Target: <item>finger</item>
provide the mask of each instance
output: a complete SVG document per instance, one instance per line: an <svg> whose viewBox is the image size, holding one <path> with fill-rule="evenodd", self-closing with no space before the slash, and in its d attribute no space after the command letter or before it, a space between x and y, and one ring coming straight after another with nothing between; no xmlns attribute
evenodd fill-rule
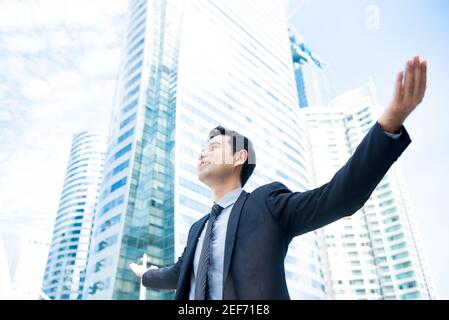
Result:
<svg viewBox="0 0 449 320"><path fill-rule="evenodd" d="M396 78L395 89L394 95L394 99L397 101L401 101L403 97L403 89L404 85L403 84L403 71L401 70L398 74Z"/></svg>
<svg viewBox="0 0 449 320"><path fill-rule="evenodd" d="M423 97L426 90L427 84L427 62L424 60L421 64L422 80L421 82L420 95Z"/></svg>
<svg viewBox="0 0 449 320"><path fill-rule="evenodd" d="M408 99L412 97L413 91L413 60L411 61L407 61L405 77L404 90L404 99Z"/></svg>
<svg viewBox="0 0 449 320"><path fill-rule="evenodd" d="M132 263L129 265L132 270L132 271L137 272L139 271L141 266L136 264L137 263Z"/></svg>
<svg viewBox="0 0 449 320"><path fill-rule="evenodd" d="M421 64L419 58L420 57L415 57L414 60L414 71L413 69L414 77L414 78L413 98L419 100L421 92L421 74L422 76L421 68Z"/></svg>

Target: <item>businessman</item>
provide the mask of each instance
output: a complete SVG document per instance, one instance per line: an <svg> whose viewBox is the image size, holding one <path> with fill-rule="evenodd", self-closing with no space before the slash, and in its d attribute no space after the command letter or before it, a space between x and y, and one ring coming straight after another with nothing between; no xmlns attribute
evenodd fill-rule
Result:
<svg viewBox="0 0 449 320"><path fill-rule="evenodd" d="M145 268L134 263L129 266L147 288L176 289L175 299L192 300L225 299L290 299L285 278L284 261L290 241L295 237L327 225L342 218L353 214L362 207L388 170L412 141L403 125L404 121L422 100L426 89L427 64L417 56L407 62L405 70L398 73L392 101L363 139L352 156L329 182L315 189L303 192L293 192L280 182L273 182L259 187L249 194L242 189L255 168L255 153L251 141L237 133L219 126L210 132L208 142L198 158L198 178L213 191L214 203L210 212L191 226L184 251L175 264L164 268Z"/></svg>

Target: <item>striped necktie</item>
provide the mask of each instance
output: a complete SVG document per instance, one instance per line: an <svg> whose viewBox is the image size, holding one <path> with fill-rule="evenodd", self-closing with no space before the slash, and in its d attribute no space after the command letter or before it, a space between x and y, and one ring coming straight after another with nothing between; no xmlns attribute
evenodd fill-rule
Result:
<svg viewBox="0 0 449 320"><path fill-rule="evenodd" d="M218 204L214 204L211 211L209 215L209 220L206 231L201 252L196 276L195 287L195 300L209 300L208 275L208 271L210 263L211 255L211 241L213 237L213 226L216 219L222 211L223 207L219 206Z"/></svg>

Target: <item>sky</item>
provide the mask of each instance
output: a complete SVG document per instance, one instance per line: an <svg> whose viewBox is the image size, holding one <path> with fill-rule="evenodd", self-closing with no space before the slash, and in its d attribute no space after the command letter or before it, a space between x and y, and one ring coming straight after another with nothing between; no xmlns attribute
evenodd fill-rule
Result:
<svg viewBox="0 0 449 320"><path fill-rule="evenodd" d="M9 253L14 249L23 226L52 231L69 155L73 133L90 129L107 130L109 123L117 74L119 68L125 23L125 15L128 3L122 0L68 1L54 0L32 1L0 0L0 205L0 231L6 239L5 244Z"/></svg>
<svg viewBox="0 0 449 320"><path fill-rule="evenodd" d="M88 129L107 129L111 114L115 84L120 63L127 5L127 0L66 0L20 1L0 0L0 232L14 236L23 225L51 231L58 205L73 134ZM447 129L449 92L447 85L449 43L443 34L449 30L449 2L442 0L370 0L288 0L287 11L289 22L303 35L308 46L322 59L328 63L331 82L337 94L362 86L371 75L376 86L379 102L386 107L391 97L396 74L412 56L419 55L428 61L428 87L425 100L404 123L413 141L400 159L415 210L419 230L440 298L449 299L449 277L445 274L449 267L449 251L444 247L449 241L449 206L444 183L449 177L449 151L446 147L449 134ZM303 3L297 11L292 10Z"/></svg>

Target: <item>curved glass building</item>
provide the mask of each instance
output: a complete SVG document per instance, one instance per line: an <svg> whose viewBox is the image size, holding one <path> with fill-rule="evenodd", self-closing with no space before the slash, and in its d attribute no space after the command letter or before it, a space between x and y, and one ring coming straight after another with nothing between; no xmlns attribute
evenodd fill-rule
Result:
<svg viewBox="0 0 449 320"><path fill-rule="evenodd" d="M52 299L81 299L84 283L89 243L103 168L106 145L106 138L100 133L86 131L74 135L68 164L55 222L42 288L45 293Z"/></svg>

